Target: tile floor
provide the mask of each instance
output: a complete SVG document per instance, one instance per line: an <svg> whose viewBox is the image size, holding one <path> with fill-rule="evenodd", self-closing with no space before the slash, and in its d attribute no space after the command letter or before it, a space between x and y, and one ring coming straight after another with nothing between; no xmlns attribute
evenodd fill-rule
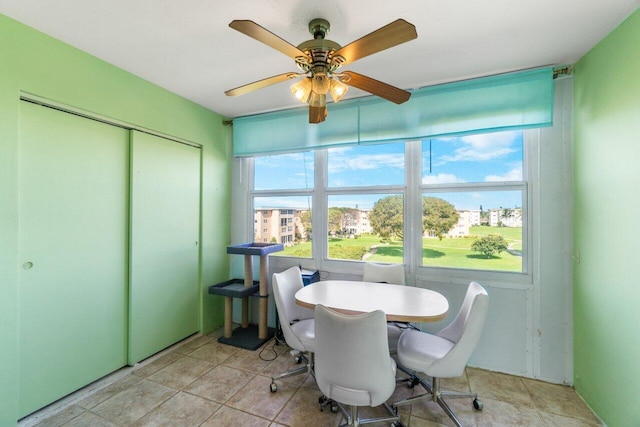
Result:
<svg viewBox="0 0 640 427"><path fill-rule="evenodd" d="M338 426L341 416L327 410L319 411L317 403L320 393L309 375L294 376L279 382L277 393L269 392L270 377L297 366L290 355L287 347L272 340L265 344L262 351L250 351L217 343L221 330L206 336L195 336L154 357L131 368L127 368L80 391L20 421L19 427L44 426L181 426L222 427L228 426L259 427ZM484 411L475 411L468 399L449 402L465 426L531 426L560 427L595 426L602 425L572 388L468 367L465 377L443 381L444 388L477 391L484 404ZM454 425L434 402L422 402L398 408L406 427L429 427ZM394 401L424 390L418 385L413 390L400 384L390 401Z"/></svg>

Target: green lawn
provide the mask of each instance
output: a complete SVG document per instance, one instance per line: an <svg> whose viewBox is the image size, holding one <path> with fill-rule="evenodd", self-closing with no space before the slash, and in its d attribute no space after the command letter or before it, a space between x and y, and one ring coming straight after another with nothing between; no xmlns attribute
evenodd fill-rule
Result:
<svg viewBox="0 0 640 427"><path fill-rule="evenodd" d="M510 271L520 272L522 268L522 259L518 255L522 250L521 228L477 226L470 229L471 236L467 238L445 238L441 240L434 238L423 238L423 265L435 267L450 267L472 269ZM369 261L396 263L403 263L403 246L401 241L386 243L382 243L378 237L370 235L363 235L356 239L331 238L328 243L331 258L360 259L360 253L370 253L365 259ZM498 234L504 236L514 253L503 252L488 259L484 256L471 250L471 245L474 240L473 236L485 236L491 234ZM273 256L282 256L311 257L311 242L305 242L273 254Z"/></svg>
<svg viewBox="0 0 640 427"><path fill-rule="evenodd" d="M521 234L523 229L519 228L478 226L470 228L470 238L445 238L441 240L434 238L423 238L423 265L435 267L449 267L475 269L507 271L522 271L522 260L520 255L522 248ZM503 252L487 259L484 255L471 251L471 245L475 239L471 236L486 236L490 234L502 235L507 241L512 252Z"/></svg>

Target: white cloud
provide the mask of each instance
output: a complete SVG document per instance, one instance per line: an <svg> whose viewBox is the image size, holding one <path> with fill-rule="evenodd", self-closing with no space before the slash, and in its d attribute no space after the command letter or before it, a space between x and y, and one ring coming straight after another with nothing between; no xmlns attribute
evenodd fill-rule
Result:
<svg viewBox="0 0 640 427"><path fill-rule="evenodd" d="M453 155L449 156L442 156L439 160L446 162L473 161L484 161L491 160L505 156L513 152L515 150L508 148L503 148L493 147L480 150L475 147L463 147L455 151Z"/></svg>
<svg viewBox="0 0 640 427"><path fill-rule="evenodd" d="M442 156L438 161L440 164L448 162L469 161L485 161L503 157L510 154L515 151L512 147L514 141L519 134L515 132L500 132L498 133L471 135L459 138L459 141L465 145L457 149L452 155L446 156Z"/></svg>
<svg viewBox="0 0 640 427"><path fill-rule="evenodd" d="M256 199L256 205L255 209L277 209L281 208L294 209L299 209L303 210L310 209L310 197L296 197L278 196L276 197L261 197Z"/></svg>
<svg viewBox="0 0 640 427"><path fill-rule="evenodd" d="M436 175L424 175L422 178L422 184L432 184L449 183L453 183L464 182L463 180L459 179L456 175L452 174L441 173Z"/></svg>
<svg viewBox="0 0 640 427"><path fill-rule="evenodd" d="M295 152L293 153L287 153L278 155L268 156L259 156L255 157L255 164L262 167L277 168L285 167L292 164L302 164L305 160L305 155L308 161L313 162L313 154L309 155L309 153L305 152Z"/></svg>
<svg viewBox="0 0 640 427"><path fill-rule="evenodd" d="M368 154L349 156L346 152L342 156L331 153L331 157L328 166L329 173L336 173L348 170L352 171L365 170L375 170L383 167L404 169L404 154Z"/></svg>
<svg viewBox="0 0 640 427"><path fill-rule="evenodd" d="M509 132L500 132L484 134L470 135L459 138L464 142L468 144L479 148L497 146L510 146L520 133L519 131L513 131Z"/></svg>
<svg viewBox="0 0 640 427"><path fill-rule="evenodd" d="M517 181L521 181L523 176L521 168L516 168L509 171L503 175L490 175L486 176L485 181L488 182Z"/></svg>

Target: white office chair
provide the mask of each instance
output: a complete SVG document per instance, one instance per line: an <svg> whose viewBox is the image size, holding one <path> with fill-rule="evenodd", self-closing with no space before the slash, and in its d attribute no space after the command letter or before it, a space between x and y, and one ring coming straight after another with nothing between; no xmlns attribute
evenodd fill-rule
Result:
<svg viewBox="0 0 640 427"><path fill-rule="evenodd" d="M298 352L296 356L296 362L304 361L304 366L281 374L273 378L270 386L271 392L277 392L276 380L307 372L313 373L313 354L315 346L314 331L314 311L295 304L295 293L304 286L300 269L296 267L292 267L285 271L280 273L274 273L272 277L272 287L279 320L287 345Z"/></svg>
<svg viewBox="0 0 640 427"><path fill-rule="evenodd" d="M476 282L471 282L468 288L461 307L455 319L447 326L435 335L413 330L406 330L399 340L397 354L399 368L411 376L409 382L410 388L419 383L426 389L427 393L393 403L394 408L427 399L437 402L457 426L462 427L461 423L447 404L444 398L473 398L473 405L476 410L481 410L483 406L476 393L462 393L440 390L440 379L458 377L462 375L469 359L478 342L482 332L488 308L489 300L488 294L482 286ZM420 371L433 378L431 385L416 375Z"/></svg>
<svg viewBox="0 0 640 427"><path fill-rule="evenodd" d="M405 285L405 276L404 265L400 264L386 264L366 262L363 267L363 281L368 282L374 282L387 283L401 285ZM389 344L389 351L394 354L397 350L397 344L401 335L406 329L411 327L410 323L400 322L394 322L392 321L387 323L387 328Z"/></svg>
<svg viewBox="0 0 640 427"><path fill-rule="evenodd" d="M393 422L394 427L403 425L396 414L386 402L395 390L396 362L389 356L386 329L386 318L384 312L380 310L358 315L345 315L317 304L315 311L315 333L316 343L315 366L316 381L321 392L329 399L336 402L344 418L348 422L342 426L358 426L362 424L377 422ZM375 407L383 404L390 414L388 417L372 419L360 419L358 407L365 406ZM347 411L343 405L349 405L351 410Z"/></svg>
<svg viewBox="0 0 640 427"><path fill-rule="evenodd" d="M405 276L404 265L400 264L386 264L366 262L363 267L363 281L372 282L388 283L401 285L405 285Z"/></svg>

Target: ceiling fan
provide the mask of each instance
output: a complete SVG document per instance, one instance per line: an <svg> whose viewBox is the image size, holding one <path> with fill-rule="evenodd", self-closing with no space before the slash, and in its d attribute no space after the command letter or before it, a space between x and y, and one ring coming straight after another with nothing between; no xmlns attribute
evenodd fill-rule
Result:
<svg viewBox="0 0 640 427"><path fill-rule="evenodd" d="M313 19L309 24L309 30L314 38L295 46L250 20L235 20L230 23L230 27L275 49L294 59L301 72L288 72L257 81L226 91L226 96L237 96L292 79L303 78L290 87L295 97L309 105L309 123L319 123L324 121L327 115L326 102L327 92L336 103L346 94L350 85L395 103L400 104L408 100L411 93L361 74L350 71L337 71L344 65L381 51L417 38L416 27L401 18L345 46L325 38L330 26L326 19Z"/></svg>

